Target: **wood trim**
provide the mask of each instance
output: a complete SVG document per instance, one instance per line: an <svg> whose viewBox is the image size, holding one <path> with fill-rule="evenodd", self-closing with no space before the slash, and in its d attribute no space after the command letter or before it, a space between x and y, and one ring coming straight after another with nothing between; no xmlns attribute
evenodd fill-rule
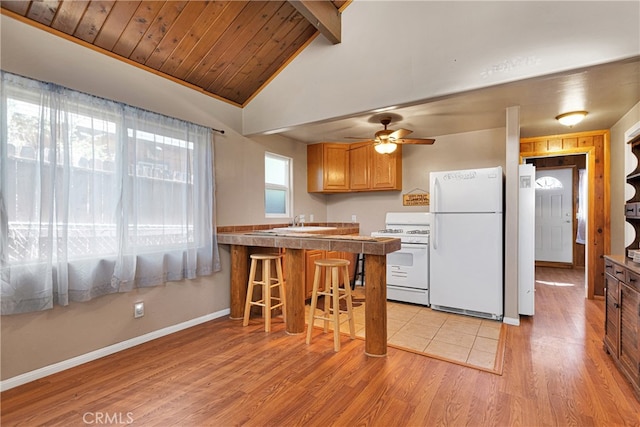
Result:
<svg viewBox="0 0 640 427"><path fill-rule="evenodd" d="M564 268L571 269L575 266L571 263L558 262L540 261L535 261L535 266L538 267L543 267L560 268Z"/></svg>
<svg viewBox="0 0 640 427"><path fill-rule="evenodd" d="M545 136L530 138L520 138L520 163L524 158L539 157L561 156L579 154L587 154L587 173L589 185L588 218L587 226L589 239L586 246L587 290L587 299L593 299L595 295L603 295L604 285L604 269L602 259L604 255L610 251L610 191L606 184L610 182L610 154L609 150L610 140L610 134L608 130L598 130L594 131ZM601 171L596 175L596 165L601 166ZM599 286L596 294L596 282ZM597 282L599 276L601 280Z"/></svg>
<svg viewBox="0 0 640 427"><path fill-rule="evenodd" d="M303 17L333 44L339 44L341 41L341 15L337 8L328 0L287 0Z"/></svg>
<svg viewBox="0 0 640 427"><path fill-rule="evenodd" d="M610 210L611 202L611 190L610 185L604 185L604 203L605 207L604 214L604 234L606 237L604 241L604 254L611 254L611 214ZM607 130L603 135L604 155L604 180L605 184L610 183L610 155L611 157L610 148L610 134Z"/></svg>

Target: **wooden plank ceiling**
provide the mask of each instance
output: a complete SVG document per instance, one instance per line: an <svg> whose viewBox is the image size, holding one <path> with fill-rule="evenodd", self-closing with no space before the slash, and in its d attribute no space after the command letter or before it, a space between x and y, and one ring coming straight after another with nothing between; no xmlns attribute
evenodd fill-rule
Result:
<svg viewBox="0 0 640 427"><path fill-rule="evenodd" d="M95 48L99 51L169 77L223 100L243 106L318 33L325 23L317 14L310 24L308 19L314 12L307 1L121 1L68 0L60 1L1 1L3 13L56 34ZM336 16L349 0L333 0L324 2Z"/></svg>

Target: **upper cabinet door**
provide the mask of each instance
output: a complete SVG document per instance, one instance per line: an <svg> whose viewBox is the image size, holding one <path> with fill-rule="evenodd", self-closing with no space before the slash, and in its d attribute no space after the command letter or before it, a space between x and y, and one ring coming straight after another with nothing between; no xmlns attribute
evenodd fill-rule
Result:
<svg viewBox="0 0 640 427"><path fill-rule="evenodd" d="M324 189L329 190L343 190L345 191L349 189L349 146L346 144L324 144L323 150L324 166Z"/></svg>
<svg viewBox="0 0 640 427"><path fill-rule="evenodd" d="M368 190L370 187L370 177L372 149L372 143L362 143L360 144L351 144L349 156L350 160L350 190Z"/></svg>
<svg viewBox="0 0 640 427"><path fill-rule="evenodd" d="M395 151L389 154L383 154L377 153L372 147L371 175L371 188L375 190L402 190L402 146L398 145Z"/></svg>
<svg viewBox="0 0 640 427"><path fill-rule="evenodd" d="M307 192L345 192L349 190L349 144L318 143L307 146Z"/></svg>

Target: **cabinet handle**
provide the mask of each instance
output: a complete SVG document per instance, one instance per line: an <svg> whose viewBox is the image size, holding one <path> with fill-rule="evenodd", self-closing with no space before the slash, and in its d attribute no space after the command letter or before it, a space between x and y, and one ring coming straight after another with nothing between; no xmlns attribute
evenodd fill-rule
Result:
<svg viewBox="0 0 640 427"><path fill-rule="evenodd" d="M630 278L629 281L632 282L632 283L637 281L638 280L634 278Z"/></svg>
<svg viewBox="0 0 640 427"><path fill-rule="evenodd" d="M608 269L612 269L613 267L612 265L608 264L604 266L606 267L604 268Z"/></svg>
<svg viewBox="0 0 640 427"><path fill-rule="evenodd" d="M615 274L620 274L624 272L620 270L615 270Z"/></svg>
<svg viewBox="0 0 640 427"><path fill-rule="evenodd" d="M621 307L620 306L619 303L614 303L614 307L617 309Z"/></svg>

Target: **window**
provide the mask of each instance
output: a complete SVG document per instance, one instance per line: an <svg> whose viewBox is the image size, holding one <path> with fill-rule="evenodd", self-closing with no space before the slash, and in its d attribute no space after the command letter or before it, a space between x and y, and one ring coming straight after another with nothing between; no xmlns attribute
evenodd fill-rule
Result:
<svg viewBox="0 0 640 427"><path fill-rule="evenodd" d="M101 295L209 274L219 268L213 225L213 153L210 129L46 83L42 83L2 72L2 120L0 151L0 207L0 253L1 305L2 315L47 309L55 304L66 305L70 301L85 301Z"/></svg>
<svg viewBox="0 0 640 427"><path fill-rule="evenodd" d="M562 184L557 178L549 176L544 176L536 179L536 188L543 190L560 189L564 188Z"/></svg>
<svg viewBox="0 0 640 427"><path fill-rule="evenodd" d="M292 159L267 152L265 155L265 211L266 217L290 217L292 192L291 191L291 175Z"/></svg>

